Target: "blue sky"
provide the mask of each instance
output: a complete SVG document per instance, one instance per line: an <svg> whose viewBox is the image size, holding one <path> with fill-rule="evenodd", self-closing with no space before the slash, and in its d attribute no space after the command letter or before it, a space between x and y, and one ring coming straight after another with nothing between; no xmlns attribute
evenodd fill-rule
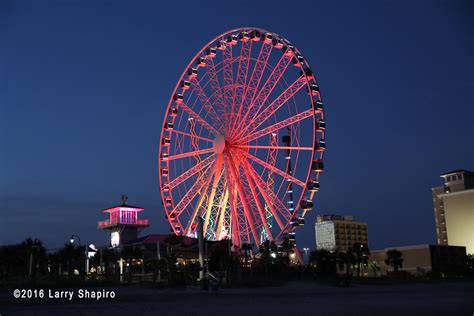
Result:
<svg viewBox="0 0 474 316"><path fill-rule="evenodd" d="M355 218L369 221L370 248L435 242L435 230L430 187L442 184L438 174L453 169L474 169L473 84L473 6L471 1L300 1L292 3L280 1L199 2L193 1L7 1L0 3L0 223L0 244L16 242L29 236L41 238L50 247L61 246L73 233L99 244L105 244L106 234L96 230L96 221L106 218L99 210L118 203L122 193L128 194L130 203L141 205L153 224L144 233L165 232L169 230L161 206L156 174L156 160L162 120L172 90L185 66L198 50L216 35L240 26L256 26L281 34L293 42L302 52L316 73L325 103L328 147L318 204L298 236L298 245L314 247L313 222L317 213L353 214Z"/></svg>

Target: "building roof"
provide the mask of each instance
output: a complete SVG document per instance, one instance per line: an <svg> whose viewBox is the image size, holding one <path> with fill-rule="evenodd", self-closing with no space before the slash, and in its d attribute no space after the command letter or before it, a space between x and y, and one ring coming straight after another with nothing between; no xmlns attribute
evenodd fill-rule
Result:
<svg viewBox="0 0 474 316"><path fill-rule="evenodd" d="M166 239L167 239L171 236L167 234L150 234L127 242L127 244L156 244L157 242L164 243ZM185 246L190 246L197 243L197 239L185 236L183 236L183 240L182 244Z"/></svg>
<svg viewBox="0 0 474 316"><path fill-rule="evenodd" d="M107 212L111 210L116 208L123 207L135 209L140 210L144 210L144 208L143 207L135 206L127 204L122 203L122 204L111 207L103 210L103 212Z"/></svg>
<svg viewBox="0 0 474 316"><path fill-rule="evenodd" d="M440 174L441 178L443 176L445 176L450 174L459 173L473 174L473 172L468 170L462 169L458 169L456 170L452 170L454 171L447 172Z"/></svg>

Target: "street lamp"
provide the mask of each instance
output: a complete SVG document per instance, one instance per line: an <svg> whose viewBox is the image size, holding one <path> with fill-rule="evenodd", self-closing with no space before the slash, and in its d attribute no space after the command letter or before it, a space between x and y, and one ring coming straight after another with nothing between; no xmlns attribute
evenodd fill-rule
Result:
<svg viewBox="0 0 474 316"><path fill-rule="evenodd" d="M72 234L74 235L71 235L70 239L70 243L73 244L74 244L75 240L75 238L77 238L79 243L79 247L81 244L81 240L79 236Z"/></svg>
<svg viewBox="0 0 474 316"><path fill-rule="evenodd" d="M85 259L85 275L86 277L89 273L89 267L88 248L88 242L86 242L85 247L84 253ZM78 245L81 246L81 240L79 236L74 234L70 236L70 243L73 244L74 244L76 237L78 240Z"/></svg>
<svg viewBox="0 0 474 316"><path fill-rule="evenodd" d="M30 278L32 276L33 268L33 251L34 249L38 250L39 248L39 241L36 237L33 241L33 243L30 250L29 270L29 274Z"/></svg>
<svg viewBox="0 0 474 316"><path fill-rule="evenodd" d="M304 252L304 263L307 264L308 264L309 260L308 255L308 253L310 249L306 247L302 249Z"/></svg>

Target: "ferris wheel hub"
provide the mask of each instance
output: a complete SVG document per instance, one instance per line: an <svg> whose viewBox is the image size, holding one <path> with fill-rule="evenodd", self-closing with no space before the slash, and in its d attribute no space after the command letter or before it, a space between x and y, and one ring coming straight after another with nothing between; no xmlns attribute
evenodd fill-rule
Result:
<svg viewBox="0 0 474 316"><path fill-rule="evenodd" d="M214 153L219 154L223 152L226 146L226 140L224 136L222 135L217 135L214 140L213 143L213 147Z"/></svg>

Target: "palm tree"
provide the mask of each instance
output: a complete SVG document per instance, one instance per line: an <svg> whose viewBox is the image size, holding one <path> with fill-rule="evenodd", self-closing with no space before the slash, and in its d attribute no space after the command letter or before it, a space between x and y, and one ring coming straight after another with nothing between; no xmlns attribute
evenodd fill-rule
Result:
<svg viewBox="0 0 474 316"><path fill-rule="evenodd" d="M316 265L316 270L318 274L325 275L331 275L336 273L336 256L335 252L331 252L327 250L322 249L318 250L312 251L309 258L310 262Z"/></svg>
<svg viewBox="0 0 474 316"><path fill-rule="evenodd" d="M267 276L270 269L270 268L275 262L277 258L277 252L278 248L274 241L271 241L267 240L261 244L259 248L260 257L258 261L258 266L263 267L263 271L264 270Z"/></svg>
<svg viewBox="0 0 474 316"><path fill-rule="evenodd" d="M357 276L359 277L360 275L361 265L366 265L370 254L369 248L368 248L367 244L356 243L353 245L353 249L355 256L355 262L357 266Z"/></svg>
<svg viewBox="0 0 474 316"><path fill-rule="evenodd" d="M350 247L345 251L344 256L344 261L346 265L346 274L352 274L351 269L356 263L356 256L353 249Z"/></svg>
<svg viewBox="0 0 474 316"><path fill-rule="evenodd" d="M345 264L346 263L345 258L345 253L337 249L336 249L334 253L335 261L336 261L336 265L339 271L340 271L344 270Z"/></svg>
<svg viewBox="0 0 474 316"><path fill-rule="evenodd" d="M402 266L403 262L402 253L396 249L391 249L387 251L387 258L385 259L385 263L388 265L392 266L395 272L397 272Z"/></svg>
<svg viewBox="0 0 474 316"><path fill-rule="evenodd" d="M375 278L377 274L378 273L376 272L380 270L380 267L377 261L371 261L369 262L368 263L368 267L373 271L373 275Z"/></svg>
<svg viewBox="0 0 474 316"><path fill-rule="evenodd" d="M166 265L168 276L168 284L174 284L176 281L176 267L177 259L174 252L178 247L182 245L184 236L179 236L174 234L170 234L164 241L167 250L166 261Z"/></svg>

